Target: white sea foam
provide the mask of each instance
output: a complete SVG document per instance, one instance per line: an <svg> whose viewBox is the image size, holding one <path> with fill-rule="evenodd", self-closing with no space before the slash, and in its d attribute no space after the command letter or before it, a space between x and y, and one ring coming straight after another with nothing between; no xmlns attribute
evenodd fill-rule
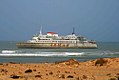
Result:
<svg viewBox="0 0 119 80"><path fill-rule="evenodd" d="M0 54L0 56L42 56L46 57L51 56L80 56L84 54L83 52L79 53L69 52L41 52L37 53L39 52L35 53L16 53L11 51L10 53L9 51L4 54ZM4 52L3 51L3 53L4 53Z"/></svg>
<svg viewBox="0 0 119 80"><path fill-rule="evenodd" d="M67 52L64 54L69 55L73 55L71 56L75 55L74 56L80 55L78 56L84 55L84 52L76 53L77 52L73 52L71 53Z"/></svg>
<svg viewBox="0 0 119 80"><path fill-rule="evenodd" d="M20 57L25 56L29 56L34 57L32 56L46 57L53 57L51 56L59 57L57 56L61 57L74 56L103 56L108 55L106 56L111 55L119 54L119 52L108 52L110 51L103 52L105 51L99 52L101 51L97 52L39 52L41 51L37 52L31 52L33 51L29 52L25 51L27 52L23 51L17 50L3 50L1 51L2 53L1 52L0 56L22 56Z"/></svg>
<svg viewBox="0 0 119 80"><path fill-rule="evenodd" d="M17 51L13 50L2 50L2 53L6 53L4 54L9 53L15 53Z"/></svg>

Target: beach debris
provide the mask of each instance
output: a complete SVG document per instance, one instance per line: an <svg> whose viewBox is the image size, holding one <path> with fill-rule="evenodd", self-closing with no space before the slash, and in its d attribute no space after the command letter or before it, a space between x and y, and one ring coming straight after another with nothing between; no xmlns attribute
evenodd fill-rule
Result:
<svg viewBox="0 0 119 80"><path fill-rule="evenodd" d="M98 59L97 59L95 63L95 66L105 66L103 65L107 64L107 60L106 60L102 58Z"/></svg>
<svg viewBox="0 0 119 80"><path fill-rule="evenodd" d="M70 75L68 76L66 77L68 78L74 78L74 77Z"/></svg>
<svg viewBox="0 0 119 80"><path fill-rule="evenodd" d="M24 72L26 73L31 73L32 71L33 70L29 69Z"/></svg>

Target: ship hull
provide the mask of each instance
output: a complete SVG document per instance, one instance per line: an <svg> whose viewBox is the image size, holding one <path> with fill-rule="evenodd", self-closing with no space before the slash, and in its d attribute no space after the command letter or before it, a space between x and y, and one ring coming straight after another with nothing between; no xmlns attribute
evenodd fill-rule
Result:
<svg viewBox="0 0 119 80"><path fill-rule="evenodd" d="M37 43L33 42L35 43L25 42L20 42L15 45L19 48L25 48L38 49L79 49L77 48L82 49L96 49L97 48L97 44L93 43L79 43L75 44L71 43L73 44L59 43Z"/></svg>

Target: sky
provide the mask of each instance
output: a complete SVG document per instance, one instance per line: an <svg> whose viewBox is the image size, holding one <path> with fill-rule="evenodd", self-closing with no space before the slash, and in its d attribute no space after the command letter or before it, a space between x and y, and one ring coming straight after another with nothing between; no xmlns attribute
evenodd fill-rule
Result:
<svg viewBox="0 0 119 80"><path fill-rule="evenodd" d="M64 35L71 34L72 32L73 27L75 28L75 32L77 35L81 35L93 40L105 42L119 42L119 0L0 0L0 41L23 41L31 39L33 35L40 32L40 28L42 25L43 31L44 35L45 34L50 31L56 32L60 34L58 35Z"/></svg>

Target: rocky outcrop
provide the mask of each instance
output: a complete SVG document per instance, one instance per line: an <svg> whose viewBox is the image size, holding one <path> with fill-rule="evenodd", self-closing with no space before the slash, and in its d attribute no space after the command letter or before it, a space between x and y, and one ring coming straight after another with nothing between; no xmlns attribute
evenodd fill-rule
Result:
<svg viewBox="0 0 119 80"><path fill-rule="evenodd" d="M59 64L72 65L79 65L79 62L77 60L73 59L69 59L69 60L57 62L55 62L55 64Z"/></svg>
<svg viewBox="0 0 119 80"><path fill-rule="evenodd" d="M108 61L102 58L98 59L97 59L95 63L95 66L102 66L106 65Z"/></svg>

